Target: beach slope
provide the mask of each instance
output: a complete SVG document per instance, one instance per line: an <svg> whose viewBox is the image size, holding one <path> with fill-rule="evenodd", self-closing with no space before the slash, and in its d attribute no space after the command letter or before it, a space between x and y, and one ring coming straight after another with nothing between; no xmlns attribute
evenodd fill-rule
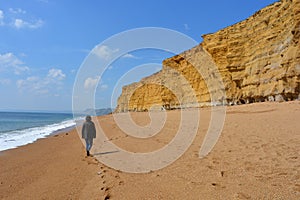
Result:
<svg viewBox="0 0 300 200"><path fill-rule="evenodd" d="M0 153L1 174L0 199L122 199L296 199L300 198L300 189L300 101L273 103L260 103L228 107L223 131L217 143L211 152L204 158L200 159L198 153L207 130L210 118L210 108L203 108L200 112L200 126L195 139L192 144L184 154L172 164L160 170L139 174L125 173L96 162L95 157L86 158L83 144L75 131L65 133L39 140L35 143ZM100 123L109 140L128 151L139 152L148 152L165 146L172 138L178 127L180 110L168 111L168 116L173 120L166 120L166 130L148 139L137 139L126 135L117 127L111 115L99 117ZM139 125L146 125L149 121L148 113L132 113L132 117ZM107 157L111 154L103 154Z"/></svg>

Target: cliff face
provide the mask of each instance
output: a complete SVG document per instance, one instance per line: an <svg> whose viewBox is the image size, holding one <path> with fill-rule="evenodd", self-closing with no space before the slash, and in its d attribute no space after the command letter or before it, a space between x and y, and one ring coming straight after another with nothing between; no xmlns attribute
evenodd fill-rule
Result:
<svg viewBox="0 0 300 200"><path fill-rule="evenodd" d="M124 87L121 95L118 100L118 105L116 111L124 111L133 110L140 111L147 110L154 107L161 107L170 108L199 106L195 103L206 104L210 104L212 92L217 92L218 88L211 82L207 81L216 74L211 64L215 66L221 77L226 93L226 98L220 99L216 103L234 104L267 101L276 101L291 100L299 98L300 88L300 0L283 0L267 7L259 11L246 20L221 30L212 34L203 35L203 42L197 46L181 54L163 61L163 69L159 72L143 79L138 83L134 83ZM193 89L192 93L189 88Z"/></svg>

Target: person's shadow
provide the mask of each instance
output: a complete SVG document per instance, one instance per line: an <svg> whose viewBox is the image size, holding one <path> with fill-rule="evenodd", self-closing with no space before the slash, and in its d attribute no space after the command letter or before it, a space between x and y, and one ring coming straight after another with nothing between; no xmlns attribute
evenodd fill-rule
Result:
<svg viewBox="0 0 300 200"><path fill-rule="evenodd" d="M120 152L117 150L113 151L103 152L95 153L92 155L103 155L115 153Z"/></svg>

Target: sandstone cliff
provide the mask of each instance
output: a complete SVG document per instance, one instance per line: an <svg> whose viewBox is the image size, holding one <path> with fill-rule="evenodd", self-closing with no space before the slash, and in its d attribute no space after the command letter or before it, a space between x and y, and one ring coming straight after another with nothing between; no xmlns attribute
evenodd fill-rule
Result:
<svg viewBox="0 0 300 200"><path fill-rule="evenodd" d="M255 13L254 15L243 21L212 34L203 35L203 42L197 46L179 55L170 58L163 61L163 69L159 72L143 79L139 82L123 87L122 93L118 100L117 112L129 111L132 110L141 111L150 109L154 107L163 107L169 109L182 107L188 107L211 104L211 94L221 89L209 80L219 73L227 96L213 101L213 104L233 104L248 103L264 101L276 101L293 100L299 98L300 88L300 0L281 0ZM212 65L216 65L216 70L213 69ZM191 93L189 88L194 89Z"/></svg>

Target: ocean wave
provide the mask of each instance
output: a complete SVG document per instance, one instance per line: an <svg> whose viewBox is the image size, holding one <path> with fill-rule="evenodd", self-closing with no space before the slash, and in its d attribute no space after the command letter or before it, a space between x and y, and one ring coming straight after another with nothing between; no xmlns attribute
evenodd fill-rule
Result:
<svg viewBox="0 0 300 200"><path fill-rule="evenodd" d="M37 140L37 139L44 138L56 132L62 131L62 130L70 128L75 127L75 125L81 123L83 120L83 118L75 118L77 119L72 119L63 121L59 123L56 123L39 127L30 128L21 130L10 131L5 133L1 133L0 136L0 151L11 149L31 143Z"/></svg>

